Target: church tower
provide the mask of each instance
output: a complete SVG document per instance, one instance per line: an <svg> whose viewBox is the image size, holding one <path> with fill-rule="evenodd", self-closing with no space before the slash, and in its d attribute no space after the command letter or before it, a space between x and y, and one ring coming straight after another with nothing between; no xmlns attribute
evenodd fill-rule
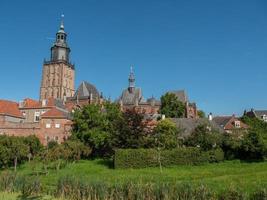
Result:
<svg viewBox="0 0 267 200"><path fill-rule="evenodd" d="M64 29L63 16L62 17L61 23L59 31L56 34L56 38L54 43L51 49L51 55L49 61L44 61L42 74L42 78L40 90L40 100L51 98L65 99L67 97L73 97L75 90L74 82L75 76L75 72L74 65L70 63L69 59L70 49L67 43L67 35Z"/></svg>

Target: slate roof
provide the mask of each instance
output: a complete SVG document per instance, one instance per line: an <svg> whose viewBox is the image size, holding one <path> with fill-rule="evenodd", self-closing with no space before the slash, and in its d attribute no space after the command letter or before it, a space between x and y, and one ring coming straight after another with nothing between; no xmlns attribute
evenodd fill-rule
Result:
<svg viewBox="0 0 267 200"><path fill-rule="evenodd" d="M184 103L188 102L188 100L189 102L188 97L185 91L185 90L173 90L175 91L171 91L167 92L170 93L175 94L179 101L183 102Z"/></svg>
<svg viewBox="0 0 267 200"><path fill-rule="evenodd" d="M248 125L244 123L238 118L233 115L234 116L218 116L214 117L212 121L213 121L217 124L222 128L226 130L236 129L235 125L235 121L240 121L240 128L244 129L248 129L249 127Z"/></svg>
<svg viewBox="0 0 267 200"><path fill-rule="evenodd" d="M19 109L18 104L18 103L6 100L0 100L0 115L4 115L20 118L24 118L22 114Z"/></svg>
<svg viewBox="0 0 267 200"><path fill-rule="evenodd" d="M120 98L120 101L122 101L123 105L129 105L136 104L136 102L141 103L145 103L145 99L143 98L141 88L133 88L133 92L131 92L127 89L123 90L122 94Z"/></svg>
<svg viewBox="0 0 267 200"><path fill-rule="evenodd" d="M183 137L187 137L193 132L196 127L202 124L206 124L211 127L211 128L216 130L223 134L224 130L214 122L207 119L201 118L197 119L187 118L172 118L171 120L175 123L178 128L182 129L182 135Z"/></svg>
<svg viewBox="0 0 267 200"><path fill-rule="evenodd" d="M91 93L93 98L94 99L98 99L99 97L100 96L98 91L95 86L85 81L83 81L78 88L75 93L73 98L77 99L75 98L79 97L77 98L81 99L85 97L90 97Z"/></svg>
<svg viewBox="0 0 267 200"><path fill-rule="evenodd" d="M231 120L232 116L217 116L213 118L212 121L213 121L217 124L222 127L226 127L224 126Z"/></svg>
<svg viewBox="0 0 267 200"><path fill-rule="evenodd" d="M255 113L257 117L262 117L260 116L266 115L267 117L267 110L254 110L254 114Z"/></svg>

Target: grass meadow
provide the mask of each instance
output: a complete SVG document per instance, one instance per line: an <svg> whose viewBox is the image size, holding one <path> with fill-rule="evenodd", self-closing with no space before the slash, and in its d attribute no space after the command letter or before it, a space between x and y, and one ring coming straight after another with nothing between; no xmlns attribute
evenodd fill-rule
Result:
<svg viewBox="0 0 267 200"><path fill-rule="evenodd" d="M213 164L208 164L197 166L177 166L165 168L164 167L162 173L159 168L129 169L114 169L109 166L109 162L101 160L82 160L76 163L72 163L67 165L59 171L53 170L49 170L48 175L42 174L42 164L38 163L26 163L19 168L18 173L20 175L32 176L39 173L39 177L44 188L48 191L52 191L57 185L59 179L66 176L78 178L88 182L97 183L104 183L110 185L132 182L136 184L157 183L178 183L194 185L204 185L213 190L219 192L232 187L241 189L242 191L251 192L260 188L267 188L267 162L261 162L249 163L237 161L229 161Z"/></svg>

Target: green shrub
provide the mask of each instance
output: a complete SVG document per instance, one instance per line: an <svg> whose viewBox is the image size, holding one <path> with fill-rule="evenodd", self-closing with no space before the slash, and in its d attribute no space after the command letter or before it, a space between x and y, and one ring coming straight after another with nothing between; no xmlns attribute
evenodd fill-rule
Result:
<svg viewBox="0 0 267 200"><path fill-rule="evenodd" d="M222 149L218 148L217 149L206 151L208 152L204 152L202 153L204 156L204 160L207 160L208 158L208 162L211 163L215 163L220 162L224 160L224 153Z"/></svg>
<svg viewBox="0 0 267 200"><path fill-rule="evenodd" d="M114 168L137 168L152 167L156 167L162 165L162 166L185 165L198 165L207 162L218 162L224 160L224 155L222 150L220 149L211 150L206 152L202 152L199 148L189 147L191 148L181 148L169 150L144 149L119 149L115 151L114 164Z"/></svg>

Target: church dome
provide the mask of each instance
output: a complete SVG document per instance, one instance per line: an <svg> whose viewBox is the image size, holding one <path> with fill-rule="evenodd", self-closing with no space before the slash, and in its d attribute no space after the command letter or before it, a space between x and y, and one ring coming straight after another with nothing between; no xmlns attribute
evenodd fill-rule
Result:
<svg viewBox="0 0 267 200"><path fill-rule="evenodd" d="M99 97L99 93L95 86L85 81L83 81L80 85L76 91L74 95L74 98L77 98L78 96L79 99L87 97L88 99L91 95L93 99L98 99Z"/></svg>

